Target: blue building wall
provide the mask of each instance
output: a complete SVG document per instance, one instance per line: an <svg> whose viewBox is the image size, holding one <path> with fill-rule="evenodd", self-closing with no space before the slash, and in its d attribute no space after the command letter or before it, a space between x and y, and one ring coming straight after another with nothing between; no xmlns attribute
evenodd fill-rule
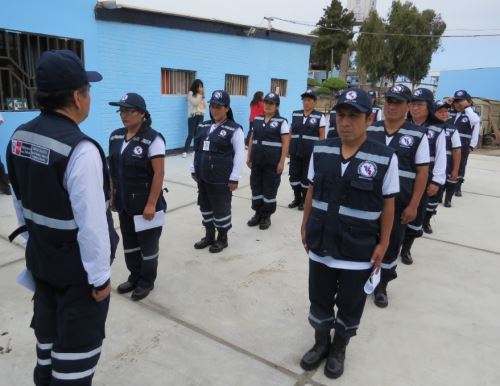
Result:
<svg viewBox="0 0 500 386"><path fill-rule="evenodd" d="M165 134L168 149L183 147L187 131L187 101L185 96L166 96L161 94L161 68L171 68L196 71L196 76L204 81L207 97L213 90L224 88L225 73L249 76L248 96L231 96L231 104L236 119L247 131L250 99L255 91L269 92L271 78L288 79L287 96L282 98L280 111L289 119L293 110L301 107L300 94L305 91L310 47L306 44L288 43L249 37L197 32L104 21L96 21L94 14L95 0L82 0L76 1L52 0L48 2L31 0L20 2L6 2L0 14L0 28L80 39L84 40L84 56L87 69L100 71L103 75L103 81L92 85L91 93L92 101L90 117L82 124L82 130L100 142L106 150L109 133L122 124L114 109L107 102L118 99L127 92L137 92L144 96L153 119L153 127ZM6 123L0 127L0 142L2 158L9 137L18 125L36 116L39 112L2 112Z"/></svg>
<svg viewBox="0 0 500 386"><path fill-rule="evenodd" d="M439 81L437 92L437 98L441 98L453 95L456 90L463 89L467 90L470 95L474 97L480 97L490 99L500 100L500 67L495 68L484 68L464 70L459 70L441 71Z"/></svg>

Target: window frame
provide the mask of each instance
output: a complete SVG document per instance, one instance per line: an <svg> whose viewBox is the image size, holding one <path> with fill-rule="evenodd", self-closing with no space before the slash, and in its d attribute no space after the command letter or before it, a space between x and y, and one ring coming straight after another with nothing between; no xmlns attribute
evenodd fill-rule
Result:
<svg viewBox="0 0 500 386"><path fill-rule="evenodd" d="M271 78L270 85L270 92L276 93L277 94L281 97L287 97L288 79L276 78ZM276 84L273 90L273 83L281 83L279 82L284 82L284 92L282 92L281 87L279 84L277 86ZM279 91L276 91L275 87L280 87Z"/></svg>
<svg viewBox="0 0 500 386"><path fill-rule="evenodd" d="M229 95L234 96L248 96L249 75L233 74L226 73L224 80L224 89ZM241 90L244 86L244 92L240 94ZM239 90L235 90L234 88L240 88ZM242 82L242 85L237 83Z"/></svg>
<svg viewBox="0 0 500 386"><path fill-rule="evenodd" d="M167 67L161 67L161 96L184 96L188 93L193 82L196 78L196 71L193 70L179 69ZM186 79L175 79L175 77L182 77L182 75L186 75ZM174 82L180 82L184 84L178 85ZM170 77L174 76L171 85ZM171 88L173 88L175 92L171 92ZM181 89L179 92L175 91L179 88ZM169 83L167 88L167 82Z"/></svg>

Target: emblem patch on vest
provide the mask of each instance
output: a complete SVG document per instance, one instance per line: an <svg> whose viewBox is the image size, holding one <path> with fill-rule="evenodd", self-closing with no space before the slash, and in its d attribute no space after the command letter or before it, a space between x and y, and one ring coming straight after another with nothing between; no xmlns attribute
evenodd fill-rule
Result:
<svg viewBox="0 0 500 386"><path fill-rule="evenodd" d="M42 164L49 165L50 149L33 144L19 140L12 140L11 153L17 156L31 159L31 160Z"/></svg>
<svg viewBox="0 0 500 386"><path fill-rule="evenodd" d="M316 125L317 119L315 118L311 118L310 121L310 123L314 125L315 123Z"/></svg>
<svg viewBox="0 0 500 386"><path fill-rule="evenodd" d="M427 133L428 140L429 139L433 139L435 135L434 131L430 130Z"/></svg>
<svg viewBox="0 0 500 386"><path fill-rule="evenodd" d="M463 117L462 120L462 122L465 122L463 123L468 122L468 118L467 117Z"/></svg>
<svg viewBox="0 0 500 386"><path fill-rule="evenodd" d="M273 121L270 123L270 127L272 128L276 128L278 126L279 122L277 121Z"/></svg>
<svg viewBox="0 0 500 386"><path fill-rule="evenodd" d="M226 130L222 129L219 133L219 136L223 138L225 138L227 134Z"/></svg>
<svg viewBox="0 0 500 386"><path fill-rule="evenodd" d="M134 155L139 156L141 156L143 153L143 148L140 146L136 146L133 150Z"/></svg>
<svg viewBox="0 0 500 386"><path fill-rule="evenodd" d="M405 135L401 137L399 141L400 145L404 147L410 147L413 145L414 141L413 137L408 135Z"/></svg>
<svg viewBox="0 0 500 386"><path fill-rule="evenodd" d="M369 178L373 178L377 173L377 167L375 163L371 161L363 161L358 167L358 174L362 177Z"/></svg>

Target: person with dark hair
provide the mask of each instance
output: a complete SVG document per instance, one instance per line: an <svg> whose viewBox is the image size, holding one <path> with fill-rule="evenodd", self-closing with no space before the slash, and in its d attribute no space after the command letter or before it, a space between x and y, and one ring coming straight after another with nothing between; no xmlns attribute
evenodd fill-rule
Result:
<svg viewBox="0 0 500 386"><path fill-rule="evenodd" d="M300 364L305 371L311 371L318 367L323 359L327 358L324 373L329 378L338 378L343 374L346 349L351 337L355 336L363 313L367 293L372 292L368 287L370 275L379 275L382 259L388 247L394 213L394 196L399 192L398 163L394 150L366 136L366 130L373 120L369 95L360 88L351 88L342 93L335 108L337 112L337 129L339 137L315 142L308 172L309 185L306 198L301 229L302 243L309 257L309 294L310 304L309 321L315 332L315 345L302 356ZM333 328L335 332L332 342L330 332Z"/></svg>
<svg viewBox="0 0 500 386"><path fill-rule="evenodd" d="M368 93L370 96L372 104L373 121L376 122L382 120L382 108L378 105L376 104L377 100L377 95L375 91L371 89Z"/></svg>
<svg viewBox="0 0 500 386"><path fill-rule="evenodd" d="M315 110L317 98L316 94L313 90L309 89L301 94L303 106L303 110L298 110L293 112L290 130L290 141L289 152L290 158L289 179L294 195L294 200L287 206L290 208L298 208L298 210L303 210L304 201L308 186L307 176L309 161L312 153L314 141L325 138L325 131L326 121L324 115L319 111Z"/></svg>
<svg viewBox="0 0 500 386"><path fill-rule="evenodd" d="M162 195L163 188L165 149L165 140L162 135L151 127L152 121L143 97L136 93L128 93L117 102L109 102L109 106L119 106L118 112L124 127L112 132L109 139L109 163L113 192L113 209L118 212L126 264L130 273L128 279L117 287L117 291L121 294L132 292L131 298L136 301L145 298L154 288L157 272L159 253L159 240L162 232L163 216L166 209L166 203ZM141 217L150 222L147 226L139 225Z"/></svg>
<svg viewBox="0 0 500 386"><path fill-rule="evenodd" d="M109 197L109 180L104 153L98 143L81 132L78 125L88 117L90 106L89 82L98 82L103 78L98 72L86 72L77 54L68 50L45 51L38 60L35 75L37 90L35 95L42 111L39 116L17 128L11 138L7 153L7 165L15 198L16 212L22 213L23 226L12 234L11 238L27 230L28 236L26 254L27 275L32 275L35 285L33 318L31 324L36 336L37 363L34 372L34 384L39 385L90 385L101 353L111 289L110 278L110 266L117 240L110 214L107 218L106 201Z"/></svg>
<svg viewBox="0 0 500 386"><path fill-rule="evenodd" d="M458 177L461 155L461 141L459 133L457 129L453 124L449 123L449 109L451 105L442 101L437 101L434 105L434 115L443 123L446 137L447 168L446 169L447 177L445 185L440 191L438 200L441 202L444 193L444 207L451 207L451 203L458 181Z"/></svg>
<svg viewBox="0 0 500 386"><path fill-rule="evenodd" d="M263 100L264 94L262 91L255 92L251 102L250 103L249 129L245 139L245 145L248 146L249 144L249 139L252 132L253 123L255 116L259 116L264 114L264 104Z"/></svg>
<svg viewBox="0 0 500 386"><path fill-rule="evenodd" d="M195 152L194 161L191 167L192 178L198 183L198 203L202 216L202 224L205 228L206 232L204 237L193 245L195 249L203 249L208 246L211 253L218 253L228 246L227 233L232 226L231 221L231 209L232 193L238 186L245 155L244 136L242 127L234 121L233 113L230 107L230 98L227 92L223 90L216 90L212 94L209 104L210 115L211 119L202 123L198 127L195 138ZM214 236L217 230L217 238Z"/></svg>
<svg viewBox="0 0 500 386"><path fill-rule="evenodd" d="M197 126L203 121L205 109L205 95L203 82L199 79L195 79L192 84L189 91L187 96L188 106L188 135L185 142L184 151L181 157L185 158L188 152L196 130Z"/></svg>
<svg viewBox="0 0 500 386"><path fill-rule="evenodd" d="M427 233L432 233L432 228L430 222L432 215L436 213L438 202L438 193L441 187L445 184L446 178L446 135L442 123L434 116L433 109L433 105L434 97L432 92L425 88L416 88L413 93L409 105L409 110L412 121L415 125L425 128L429 146L429 154L430 158L427 187L421 199L418 209L417 217L407 225L403 242L400 254L402 263L409 265L413 263L413 258L411 252L411 248L415 239L421 237L424 231Z"/></svg>
<svg viewBox="0 0 500 386"><path fill-rule="evenodd" d="M473 104L472 98L466 90L459 90L454 93L454 97L452 99L454 108L456 112L455 116L451 118L451 123L457 127L460 136L462 148L461 161L459 169L458 182L456 186L455 194L458 198L462 196L461 187L464 181L465 172L469 154L472 151L477 147L479 140L481 120L472 108Z"/></svg>
<svg viewBox="0 0 500 386"><path fill-rule="evenodd" d="M420 201L427 185L429 157L429 147L425 129L418 126L407 120L408 106L412 94L408 87L398 84L389 89L385 96L384 113L385 119L374 123L367 130L368 137L380 142L394 150L398 158L400 192L396 197L395 203L394 220L389 245L383 259L380 282L374 292L374 303L379 307L388 307L387 287L389 282L397 278L397 260L404 236L406 226L416 218Z"/></svg>
<svg viewBox="0 0 500 386"><path fill-rule="evenodd" d="M287 120L279 115L280 98L278 94L270 92L264 97L264 115L260 115L254 118L253 129L250 137L247 158L247 165L251 169L250 182L252 193L252 208L255 212L254 216L247 222L247 226L258 226L263 230L268 229L271 224L271 216L276 210L276 198L281 179L281 175L284 169L285 161L288 154L289 138L289 129Z"/></svg>

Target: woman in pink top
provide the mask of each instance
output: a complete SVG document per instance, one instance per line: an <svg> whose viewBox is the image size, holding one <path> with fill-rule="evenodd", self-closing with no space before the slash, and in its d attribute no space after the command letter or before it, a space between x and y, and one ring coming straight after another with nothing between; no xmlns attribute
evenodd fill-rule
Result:
<svg viewBox="0 0 500 386"><path fill-rule="evenodd" d="M257 91L254 95L250 105L249 129L245 141L245 145L248 146L248 142L250 135L252 131L252 126L254 118L259 115L263 115L264 113L264 100L263 102L264 93L261 91Z"/></svg>

